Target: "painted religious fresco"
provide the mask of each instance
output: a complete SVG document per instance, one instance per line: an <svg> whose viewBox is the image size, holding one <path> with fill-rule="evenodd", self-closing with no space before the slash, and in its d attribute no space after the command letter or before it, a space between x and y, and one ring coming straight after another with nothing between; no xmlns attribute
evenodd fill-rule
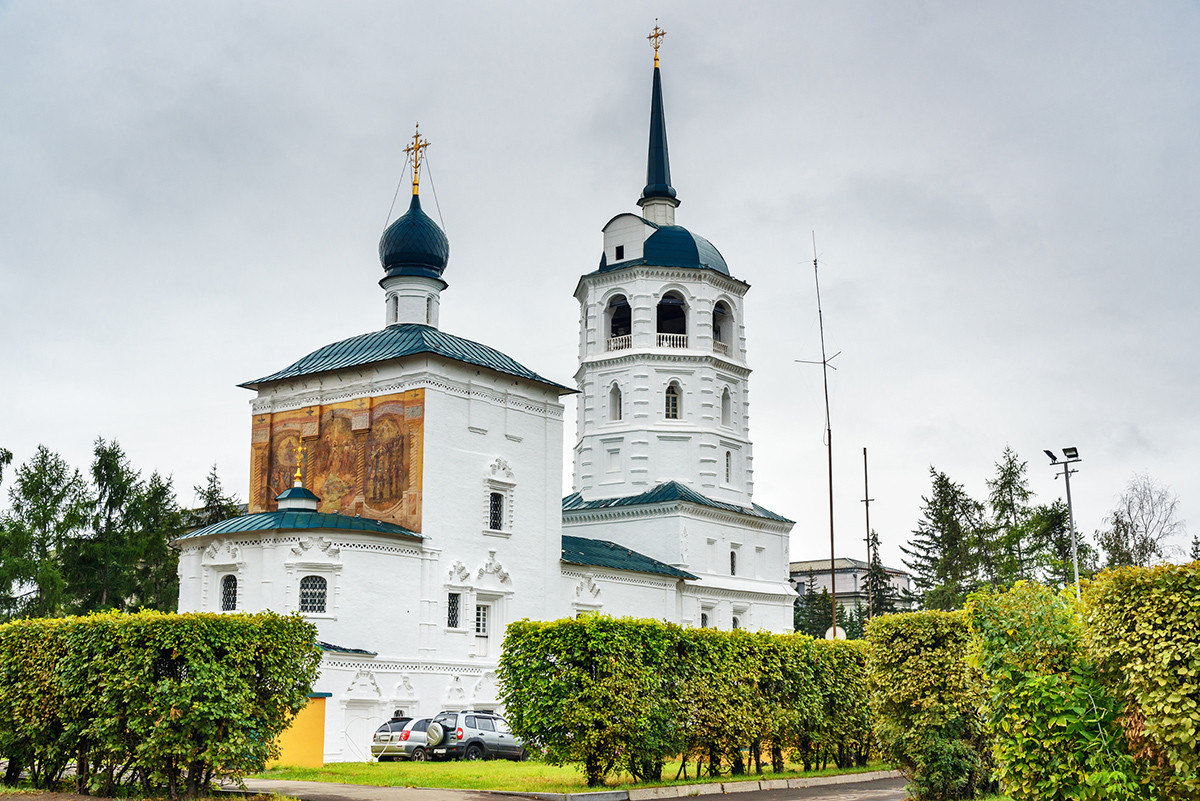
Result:
<svg viewBox="0 0 1200 801"><path fill-rule="evenodd" d="M358 515L395 523L420 532L424 390L415 390L403 393L254 416L252 434L251 511L272 511L276 506L274 498L293 484L298 455L303 461L304 485L320 498L320 512Z"/></svg>

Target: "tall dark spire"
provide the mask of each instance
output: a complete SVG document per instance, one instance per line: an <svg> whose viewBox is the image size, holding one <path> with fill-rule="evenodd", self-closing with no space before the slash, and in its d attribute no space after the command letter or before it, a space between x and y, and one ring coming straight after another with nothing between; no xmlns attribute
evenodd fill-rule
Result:
<svg viewBox="0 0 1200 801"><path fill-rule="evenodd" d="M655 49L647 172L647 182L638 205L644 206L647 201L657 198L667 199L673 206L678 205L675 189L671 185L665 118L659 62L659 48L665 33L658 25L656 20L655 30L647 37Z"/></svg>
<svg viewBox="0 0 1200 801"><path fill-rule="evenodd" d="M660 67L654 67L647 170L647 183L643 191L642 199L659 198L676 199L676 191L671 184L665 117L663 103Z"/></svg>

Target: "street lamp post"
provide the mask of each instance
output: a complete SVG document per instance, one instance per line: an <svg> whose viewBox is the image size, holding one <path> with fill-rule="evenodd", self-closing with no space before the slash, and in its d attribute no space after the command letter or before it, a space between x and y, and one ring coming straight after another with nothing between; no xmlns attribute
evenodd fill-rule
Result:
<svg viewBox="0 0 1200 801"><path fill-rule="evenodd" d="M1070 475L1077 471L1070 469L1070 465L1081 461L1076 447L1064 447L1062 450L1064 459L1060 462L1055 453L1048 449L1044 450L1053 466L1062 465L1062 473L1055 475L1056 479L1060 475L1064 476L1072 543L1072 554L1075 584L1077 600L1080 596L1080 581L1079 577L1077 537L1073 513L1073 509L1070 486Z"/></svg>

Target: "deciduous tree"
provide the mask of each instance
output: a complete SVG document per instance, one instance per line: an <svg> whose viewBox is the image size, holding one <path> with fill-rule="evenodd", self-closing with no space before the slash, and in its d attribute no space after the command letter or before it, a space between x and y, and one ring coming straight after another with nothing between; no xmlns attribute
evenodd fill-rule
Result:
<svg viewBox="0 0 1200 801"><path fill-rule="evenodd" d="M1179 498L1174 492L1159 483L1148 474L1142 473L1131 477L1113 509L1105 520L1106 528L1097 532L1097 540L1104 551L1110 567L1127 565L1148 566L1161 561L1171 554L1174 549L1170 543L1173 538L1184 533L1183 523L1177 516Z"/></svg>

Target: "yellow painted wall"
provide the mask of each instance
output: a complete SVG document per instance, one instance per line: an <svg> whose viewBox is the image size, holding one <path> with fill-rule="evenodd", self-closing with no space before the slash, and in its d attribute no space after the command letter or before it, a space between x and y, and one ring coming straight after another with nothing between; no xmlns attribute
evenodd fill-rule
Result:
<svg viewBox="0 0 1200 801"><path fill-rule="evenodd" d="M280 757L267 763L268 768L278 765L285 765L311 767L320 767L324 765L325 696L309 697L307 705L296 715L289 727L279 736Z"/></svg>

